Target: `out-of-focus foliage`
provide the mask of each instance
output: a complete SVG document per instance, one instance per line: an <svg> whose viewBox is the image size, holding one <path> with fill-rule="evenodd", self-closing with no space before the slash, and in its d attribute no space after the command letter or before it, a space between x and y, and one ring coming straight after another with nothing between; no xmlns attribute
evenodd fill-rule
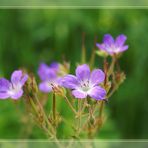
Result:
<svg viewBox="0 0 148 148"><path fill-rule="evenodd" d="M95 10L67 10L62 9L43 10L39 9L37 10L0 10L0 76L4 76L9 77L11 72L16 69L23 67L25 67L30 71L36 73L38 65L42 61L49 63L52 61L57 61L62 62L63 58L71 62L71 70L73 71L76 63L80 60L81 53L82 33L85 32L86 36L85 47L86 45L88 58L94 43L94 36L98 37L97 41L101 42L104 34L109 33L116 36L122 33L128 36L127 43L129 46L129 50L125 52L120 60L121 68L127 73L127 79L117 92L110 99L106 105L108 118L104 127L101 132L100 138L148 138L148 98L147 88L148 80L147 76L148 70L148 41L147 29L148 19L148 10L133 10L123 9L109 10L105 9ZM22 114L26 114L25 109L21 109L23 105L23 101L20 100L18 103L14 103L10 100L5 101L1 100L0 103L0 138L44 138L42 131L38 130L36 126L32 126L32 120L28 122L28 118L22 116ZM60 99L60 111L64 112L68 115L65 110L64 104ZM100 65L102 59L97 57L96 62L96 66ZM68 128L66 132L71 132ZM62 126L60 131L62 135Z"/></svg>

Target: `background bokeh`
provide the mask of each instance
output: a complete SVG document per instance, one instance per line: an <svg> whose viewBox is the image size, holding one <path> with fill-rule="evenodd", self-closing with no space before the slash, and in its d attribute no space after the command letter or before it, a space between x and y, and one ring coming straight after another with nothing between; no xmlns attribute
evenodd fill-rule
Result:
<svg viewBox="0 0 148 148"><path fill-rule="evenodd" d="M108 118L99 136L102 138L108 139L112 138L119 139L124 138L128 139L141 138L145 139L148 138L148 90L148 77L147 79L148 70L148 10L122 9L111 10L105 9L97 9L89 10L85 9L81 10L77 9L69 10L60 9L16 10L0 10L0 75L9 78L12 71L25 66L30 71L36 73L38 65L42 61L49 63L53 61L57 61L61 62L65 59L71 62L71 70L75 69L75 64L80 61L82 37L82 33L85 32L86 36L86 40L85 44L87 49L88 57L93 47L94 41L94 37L97 36L97 41L101 42L104 34L111 33L114 37L122 33L128 36L127 43L129 46L129 50L125 52L120 60L121 67L125 72L127 76L127 79L117 92L112 96L110 100L106 105ZM33 126L31 121L25 117L30 115L24 109L22 100L16 103L11 100L4 101L0 100L0 139L9 138L10 139L23 138L45 138L45 136L37 126ZM96 66L101 64L102 59L96 58ZM62 112L66 112L62 106L62 101L60 105ZM68 128L65 132L71 132ZM27 116L21 116L25 114Z"/></svg>

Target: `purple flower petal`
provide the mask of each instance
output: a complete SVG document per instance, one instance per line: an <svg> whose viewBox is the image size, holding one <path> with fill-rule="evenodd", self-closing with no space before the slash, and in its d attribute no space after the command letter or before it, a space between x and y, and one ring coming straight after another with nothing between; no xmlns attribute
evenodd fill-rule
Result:
<svg viewBox="0 0 148 148"><path fill-rule="evenodd" d="M105 99L106 93L105 89L104 89L99 86L96 86L94 87L88 91L88 95L92 98L96 100L101 100Z"/></svg>
<svg viewBox="0 0 148 148"><path fill-rule="evenodd" d="M96 46L101 50L106 50L105 44L101 44L97 43Z"/></svg>
<svg viewBox="0 0 148 148"><path fill-rule="evenodd" d="M66 75L61 81L61 85L66 88L73 89L77 88L79 84L78 81L77 77L73 75Z"/></svg>
<svg viewBox="0 0 148 148"><path fill-rule="evenodd" d="M9 98L8 90L9 90L11 83L7 80L3 78L0 78L0 99L4 99Z"/></svg>
<svg viewBox="0 0 148 148"><path fill-rule="evenodd" d="M20 99L18 98L22 97L23 93L23 90L21 89L17 92L13 92L15 93L10 96L10 97L15 100Z"/></svg>
<svg viewBox="0 0 148 148"><path fill-rule="evenodd" d="M126 46L122 46L120 49L120 52L126 51L128 49L128 45L124 45Z"/></svg>
<svg viewBox="0 0 148 148"><path fill-rule="evenodd" d="M53 63L49 66L44 63L41 63L38 70L38 74L41 80L44 81L50 79L54 79L58 76L56 76L56 72L58 67L56 66L58 66L57 63Z"/></svg>
<svg viewBox="0 0 148 148"><path fill-rule="evenodd" d="M55 62L52 62L49 67L55 70L56 72L59 68L59 63Z"/></svg>
<svg viewBox="0 0 148 148"><path fill-rule="evenodd" d="M27 80L28 79L28 75L26 74L21 78L20 82L21 86L23 86Z"/></svg>
<svg viewBox="0 0 148 148"><path fill-rule="evenodd" d="M90 78L90 69L88 65L86 64L85 64L78 66L76 69L76 75L79 80L82 81L86 80Z"/></svg>
<svg viewBox="0 0 148 148"><path fill-rule="evenodd" d="M123 46L127 38L125 35L122 34L118 36L115 41L116 46L119 47Z"/></svg>
<svg viewBox="0 0 148 148"><path fill-rule="evenodd" d="M51 68L47 68L46 65L42 64L41 64L39 68L38 73L39 76L42 81L51 80L52 78L52 80L56 79L57 76L55 70Z"/></svg>
<svg viewBox="0 0 148 148"><path fill-rule="evenodd" d="M98 85L100 83L104 81L105 77L105 75L103 71L99 69L94 69L96 70L93 70L91 74L90 81L92 86Z"/></svg>
<svg viewBox="0 0 148 148"><path fill-rule="evenodd" d="M87 97L87 93L80 90L74 90L73 89L72 94L75 98L82 99Z"/></svg>
<svg viewBox="0 0 148 148"><path fill-rule="evenodd" d="M64 86L62 85L63 83L63 77L59 77L56 79L56 83L60 86Z"/></svg>
<svg viewBox="0 0 148 148"><path fill-rule="evenodd" d="M18 84L20 81L22 77L22 75L23 75L21 70L17 70L13 72L11 76L11 82L14 84Z"/></svg>
<svg viewBox="0 0 148 148"><path fill-rule="evenodd" d="M58 77L57 76L56 72L52 69L50 69L47 74L47 80L54 80Z"/></svg>
<svg viewBox="0 0 148 148"><path fill-rule="evenodd" d="M105 45L110 46L113 44L114 44L114 40L112 36L109 34L105 34L107 35L104 35L103 41Z"/></svg>
<svg viewBox="0 0 148 148"><path fill-rule="evenodd" d="M52 87L50 85L47 81L43 81L45 82L41 82L39 85L39 89L43 92L47 93L52 91Z"/></svg>
<svg viewBox="0 0 148 148"><path fill-rule="evenodd" d="M45 63L42 63L39 65L38 74L41 80L43 80L43 81L47 79L47 74L49 70L48 64L47 66Z"/></svg>

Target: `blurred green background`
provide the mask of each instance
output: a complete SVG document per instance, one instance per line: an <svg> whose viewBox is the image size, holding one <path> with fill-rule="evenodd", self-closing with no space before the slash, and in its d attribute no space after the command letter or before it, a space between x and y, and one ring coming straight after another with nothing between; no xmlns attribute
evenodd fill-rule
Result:
<svg viewBox="0 0 148 148"><path fill-rule="evenodd" d="M148 80L147 76L148 72L148 17L148 10L120 9L112 10L114 9L98 9L89 10L85 9L81 10L77 9L58 9L18 10L0 10L0 75L9 78L12 71L21 67L25 67L36 74L38 66L41 61L48 63L52 61L57 61L62 62L63 58L71 62L72 71L75 67L75 63L79 62L81 54L82 33L85 32L86 36L86 40L85 44L87 49L88 57L93 47L94 41L94 37L97 36L97 41L101 42L104 34L111 33L114 37L122 33L128 36L127 43L129 46L129 50L125 52L120 60L121 67L125 72L127 76L127 79L117 92L112 96L110 100L106 105L108 118L99 136L102 138L108 139L112 138L119 139L124 138L129 139L141 138L145 139L148 138L148 90ZM37 126L32 126L32 121L27 121L31 118L22 117L25 113L28 117L29 115L24 109L22 100L15 104L11 99L6 101L0 100L0 139L35 138L44 138L46 137ZM101 64L102 60L101 58L96 58L96 66ZM66 112L62 106L63 104L61 103L62 112ZM67 129L65 132L72 132Z"/></svg>

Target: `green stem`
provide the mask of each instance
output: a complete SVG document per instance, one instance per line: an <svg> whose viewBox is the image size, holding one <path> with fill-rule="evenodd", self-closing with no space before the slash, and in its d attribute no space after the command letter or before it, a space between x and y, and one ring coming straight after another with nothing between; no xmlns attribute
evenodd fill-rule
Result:
<svg viewBox="0 0 148 148"><path fill-rule="evenodd" d="M98 128L98 133L99 131L102 126L103 118L102 119L104 105L104 101L102 100L100 105L99 112L98 125L97 127L96 125L96 131Z"/></svg>
<svg viewBox="0 0 148 148"><path fill-rule="evenodd" d="M74 113L75 114L77 115L77 112L76 111L71 104L66 96L64 96L65 99L67 103Z"/></svg>
<svg viewBox="0 0 148 148"><path fill-rule="evenodd" d="M107 99L111 97L117 89L119 85L116 85L115 83L115 85L112 90L111 90L107 96Z"/></svg>
<svg viewBox="0 0 148 148"><path fill-rule="evenodd" d="M83 106L81 110L81 115L83 113L86 107L87 101L87 99L85 99L83 103Z"/></svg>
<svg viewBox="0 0 148 148"><path fill-rule="evenodd" d="M86 59L86 49L84 43L85 45L84 41L85 43L85 33L83 33L82 36L82 58L81 56L82 63L85 63Z"/></svg>
<svg viewBox="0 0 148 148"><path fill-rule="evenodd" d="M80 130L81 126L81 101L82 100L78 99L78 109L79 115L78 120L79 118L78 127L78 132Z"/></svg>
<svg viewBox="0 0 148 148"><path fill-rule="evenodd" d="M97 38L95 36L94 43L94 47L93 47L91 56L90 61L90 67L92 70L94 63L95 59L95 55L96 43Z"/></svg>
<svg viewBox="0 0 148 148"><path fill-rule="evenodd" d="M38 115L38 111L35 104L34 103L31 97L30 99L29 99L32 107L36 114ZM42 126L41 126L43 129L47 134L48 135L52 137L53 136L52 133L50 133L46 127Z"/></svg>
<svg viewBox="0 0 148 148"><path fill-rule="evenodd" d="M43 114L45 120L47 124L50 128L52 132L52 135L53 133L55 138L55 131L53 127L49 121L48 118L45 113L43 108L38 99L37 95L35 95L35 98Z"/></svg>
<svg viewBox="0 0 148 148"><path fill-rule="evenodd" d="M99 118L102 118L102 116L104 105L104 101L101 101L100 107L99 110Z"/></svg>
<svg viewBox="0 0 148 148"><path fill-rule="evenodd" d="M38 114L38 111L31 97L29 100L32 107L36 114Z"/></svg>
<svg viewBox="0 0 148 148"><path fill-rule="evenodd" d="M56 120L56 97L54 92L53 95L53 107L52 105L53 113L53 119L55 123Z"/></svg>
<svg viewBox="0 0 148 148"><path fill-rule="evenodd" d="M89 115L88 120L88 124L87 122L88 126L88 138L91 139L92 139L92 132L91 121L92 113L91 104L92 106L91 101L89 97L87 97L87 101L90 106L89 105L88 111Z"/></svg>
<svg viewBox="0 0 148 148"><path fill-rule="evenodd" d="M113 73L115 64L116 62L116 57L114 55L112 58L112 62L109 68L108 73L108 77Z"/></svg>

